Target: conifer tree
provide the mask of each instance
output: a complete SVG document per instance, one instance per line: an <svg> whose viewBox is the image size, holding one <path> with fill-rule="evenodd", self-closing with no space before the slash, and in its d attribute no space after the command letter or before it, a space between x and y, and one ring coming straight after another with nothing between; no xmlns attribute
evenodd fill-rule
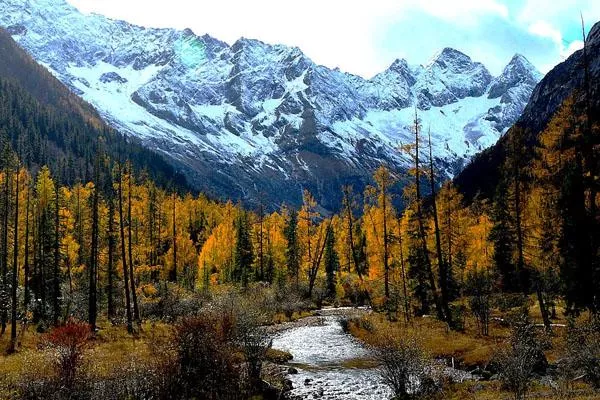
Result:
<svg viewBox="0 0 600 400"><path fill-rule="evenodd" d="M339 269L339 260L338 255L335 249L335 240L333 227L329 224L326 231L325 253L324 258L325 268L327 280L327 295L331 298L335 297L336 289L336 274Z"/></svg>
<svg viewBox="0 0 600 400"><path fill-rule="evenodd" d="M236 227L236 240L234 256L233 278L235 282L240 282L244 288L248 285L251 272L252 265L254 261L254 257L250 233L249 218L246 211L242 210L238 216L235 223Z"/></svg>
<svg viewBox="0 0 600 400"><path fill-rule="evenodd" d="M18 276L19 269L18 265L19 255L19 206L20 198L19 200L20 178L20 165L18 161L17 162L15 173L16 186L14 208L14 221L13 230L14 234L13 245L13 260L12 271L11 294L11 337L10 341L9 352L14 352L16 348L17 334L17 314L18 300L17 296Z"/></svg>
<svg viewBox="0 0 600 400"><path fill-rule="evenodd" d="M299 247L297 230L298 226L298 215L297 210L291 209L284 230L284 234L287 242L286 251L286 258L288 271L288 275L295 280L296 286L298 286L300 263L300 249Z"/></svg>

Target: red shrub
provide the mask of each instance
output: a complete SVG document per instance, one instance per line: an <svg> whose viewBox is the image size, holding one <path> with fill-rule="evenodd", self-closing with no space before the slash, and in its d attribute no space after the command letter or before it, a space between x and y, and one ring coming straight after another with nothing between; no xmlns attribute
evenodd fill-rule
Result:
<svg viewBox="0 0 600 400"><path fill-rule="evenodd" d="M84 349L90 336L91 330L89 325L74 320L70 320L64 325L53 329L48 335L46 340L50 348L55 349L57 354L56 363L56 369L62 384L69 388L73 386L77 370L81 363Z"/></svg>

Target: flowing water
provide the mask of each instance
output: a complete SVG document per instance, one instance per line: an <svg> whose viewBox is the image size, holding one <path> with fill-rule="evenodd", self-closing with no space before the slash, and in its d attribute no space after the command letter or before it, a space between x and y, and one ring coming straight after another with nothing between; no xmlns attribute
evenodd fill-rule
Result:
<svg viewBox="0 0 600 400"><path fill-rule="evenodd" d="M273 348L288 351L294 356L290 365L298 370L298 374L291 374L287 377L293 382L292 397L304 399L350 399L382 400L391 398L391 391L382 383L367 349L351 336L345 333L340 324L341 315L329 315L320 317L319 323L293 327L277 334L273 341Z"/></svg>

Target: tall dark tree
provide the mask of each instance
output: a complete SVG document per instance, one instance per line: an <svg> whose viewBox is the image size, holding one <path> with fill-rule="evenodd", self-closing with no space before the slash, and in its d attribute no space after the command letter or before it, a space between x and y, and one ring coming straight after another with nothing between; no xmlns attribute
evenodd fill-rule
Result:
<svg viewBox="0 0 600 400"><path fill-rule="evenodd" d="M493 261L495 268L499 275L501 280L502 290L506 292L515 292L519 290L519 277L513 262L514 245L515 241L511 215L509 210L506 181L502 179L497 188L492 211L491 217L493 224L492 228L489 233L489 238L493 245L494 249Z"/></svg>
<svg viewBox="0 0 600 400"><path fill-rule="evenodd" d="M97 309L97 287L98 273L99 251L99 196L100 186L99 159L96 159L94 177L95 185L93 191L91 208L92 208L91 250L89 266L88 297L88 322L93 333L95 334L98 310Z"/></svg>
<svg viewBox="0 0 600 400"><path fill-rule="evenodd" d="M529 271L525 263L524 249L525 243L525 234L523 220L523 215L525 184L527 178L526 153L527 149L525 145L525 131L518 126L513 128L509 137L509 141L508 152L506 162L506 179L509 185L509 208L511 211L515 236L515 247L516 255L515 266L520 290L527 294L530 285L529 278Z"/></svg>
<svg viewBox="0 0 600 400"><path fill-rule="evenodd" d="M17 314L18 300L17 295L18 277L19 267L18 269L19 249L19 206L20 198L19 200L20 178L20 164L17 162L15 173L16 186L14 208L14 221L13 230L14 234L13 245L13 260L12 271L11 294L12 303L11 312L11 336L9 352L14 352L16 348L17 336Z"/></svg>
<svg viewBox="0 0 600 400"><path fill-rule="evenodd" d="M128 245L129 267L129 274L130 276L129 280L131 287L131 296L133 315L134 319L139 323L141 321L140 317L139 308L137 297L136 282L134 270L134 263L132 249L133 244L132 229L133 222L132 215L132 183L133 177L131 165L132 164L128 163Z"/></svg>
<svg viewBox="0 0 600 400"><path fill-rule="evenodd" d="M241 283L245 288L248 284L254 257L250 232L249 217L246 211L242 210L238 216L235 223L236 231L236 241L234 255L233 279L236 281Z"/></svg>
<svg viewBox="0 0 600 400"><path fill-rule="evenodd" d="M296 281L296 285L298 285L300 262L300 250L298 240L298 235L297 231L298 227L298 214L296 210L292 209L289 214L286 225L284 229L284 233L287 243L286 252L286 256L288 271L288 275Z"/></svg>
<svg viewBox="0 0 600 400"><path fill-rule="evenodd" d="M391 205L390 202L390 190L394 181L388 169L382 166L375 171L374 178L377 185L378 197L378 204L382 211L382 246L383 248L382 259L384 275L384 294L387 302L390 298L390 290L389 286L390 276L390 236L388 227L389 223Z"/></svg>
<svg viewBox="0 0 600 400"><path fill-rule="evenodd" d="M415 108L414 133L415 137L414 150L414 171L415 199L414 203L415 207L415 216L418 228L418 237L421 249L415 249L412 259L420 264L414 266L425 271L417 273L420 276L425 275L428 281L428 285L436 307L436 312L439 319L444 320L446 319L437 290L432 266L430 261L429 252L427 246L427 236L425 226L425 219L422 207L421 179L420 144L420 133L421 125Z"/></svg>
<svg viewBox="0 0 600 400"><path fill-rule="evenodd" d="M111 189L109 189L108 208L108 225L107 240L108 244L107 267L107 284L106 288L107 302L107 314L109 319L113 320L116 314L115 301L115 283L116 273L114 264L115 250L116 245L115 242L115 229L114 224L115 212L112 184L111 180Z"/></svg>
<svg viewBox="0 0 600 400"><path fill-rule="evenodd" d="M257 239L258 249L258 262L257 277L259 281L265 280L265 268L264 245L264 205L261 198L258 210L258 222L259 228L257 231L258 241Z"/></svg>
<svg viewBox="0 0 600 400"><path fill-rule="evenodd" d="M452 317L449 305L450 301L449 289L448 286L449 280L448 267L442 253L442 247L436 195L436 188L431 139L431 133L429 130L428 134L429 156L429 172L431 195L431 199L434 223L435 238L438 267L439 282L441 293L441 302L447 323L452 327Z"/></svg>
<svg viewBox="0 0 600 400"><path fill-rule="evenodd" d="M402 229L402 223L400 217L398 220L398 238L397 236L399 251L399 259L400 269L402 284L402 290L405 321L408 323L410 320L410 307L409 305L410 301L408 291L407 283L408 277L406 269L406 265L404 253L404 245Z"/></svg>
<svg viewBox="0 0 600 400"><path fill-rule="evenodd" d="M335 297L336 291L336 275L339 268L339 258L337 253L335 249L335 240L333 228L331 225L328 225L326 233L325 250L324 259L325 269L327 281L326 285L327 287L327 295L332 298Z"/></svg>
<svg viewBox="0 0 600 400"><path fill-rule="evenodd" d="M23 309L26 316L30 302L30 286L29 282L30 278L29 251L30 252L29 246L30 226L29 224L30 218L31 187L29 185L27 188L26 201L25 224L24 261L24 268L23 266L24 274L24 288Z"/></svg>
<svg viewBox="0 0 600 400"><path fill-rule="evenodd" d="M62 296L60 287L61 283L60 260L60 195L59 197L60 187L57 180L55 187L54 217L53 253L54 257L53 264L53 287L52 294L53 316L54 324L58 325L60 319L61 307L60 300Z"/></svg>
<svg viewBox="0 0 600 400"><path fill-rule="evenodd" d="M176 197L174 192L172 198L172 242L173 266L169 274L169 280L172 282L177 282L177 241L176 218Z"/></svg>
<svg viewBox="0 0 600 400"><path fill-rule="evenodd" d="M4 177L3 193L2 197L3 199L1 219L2 217L0 252L1 274L0 297L0 335L4 334L7 326L8 310L10 300L8 274L8 237L10 213L10 184L11 178L10 161L12 157L8 144L5 144L2 157Z"/></svg>
<svg viewBox="0 0 600 400"><path fill-rule="evenodd" d="M118 178L119 176L118 189L119 195L118 199L119 217L119 224L121 243L121 258L123 273L126 307L127 329L129 333L133 333L133 322L131 305L129 277L129 270L127 266L127 256L124 221L123 198L123 168L122 163L119 163L118 170Z"/></svg>

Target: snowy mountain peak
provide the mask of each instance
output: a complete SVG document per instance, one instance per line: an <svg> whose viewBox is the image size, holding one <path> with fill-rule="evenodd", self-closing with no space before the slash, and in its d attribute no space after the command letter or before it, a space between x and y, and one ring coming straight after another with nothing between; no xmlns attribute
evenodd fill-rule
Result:
<svg viewBox="0 0 600 400"><path fill-rule="evenodd" d="M7 27L17 42L75 92L94 105L109 123L126 133L140 138L146 145L167 155L199 189L231 198L241 198L249 201L260 193L275 203L297 204L301 198L301 187L310 189L324 207L337 208L340 184L354 184L358 191L369 181L372 170L382 162L401 170L410 161L397 151L398 143L410 143L414 107L418 106L422 120L431 125L435 157L441 170L453 175L470 156L494 143L504 130L518 118L538 78L520 57L513 59L501 76L494 79L485 67L459 51L450 48L442 49L427 66L412 66L405 60L397 60L386 70L369 80L339 70L317 65L296 47L268 44L259 40L243 38L230 45L208 35L198 36L190 30L144 28L94 14L85 16L62 0L0 0L0 26Z"/></svg>
<svg viewBox="0 0 600 400"><path fill-rule="evenodd" d="M485 93L493 77L482 63L472 61L470 57L459 51L451 48L445 48L436 54L428 64L421 69L420 76L416 85L418 106L423 109L429 109L433 107L441 107L458 101L467 97L479 97Z"/></svg>
<svg viewBox="0 0 600 400"><path fill-rule="evenodd" d="M453 68L455 69L461 67L469 66L473 63L470 57L463 53L457 50L452 48L446 47L435 54L430 61L426 66L426 68L431 68L437 66L443 68Z"/></svg>
<svg viewBox="0 0 600 400"><path fill-rule="evenodd" d="M500 76L494 79L489 90L488 98L497 98L505 95L507 91L513 88L525 86L532 89L542 78L542 74L523 56L516 53L503 70Z"/></svg>
<svg viewBox="0 0 600 400"><path fill-rule="evenodd" d="M409 70L409 66L406 60L404 59L396 59L390 66L388 69L394 71L407 71Z"/></svg>
<svg viewBox="0 0 600 400"><path fill-rule="evenodd" d="M517 53L512 58L503 71L502 75L511 74L520 74L533 79L537 81L541 80L543 76L537 69L526 57L522 55Z"/></svg>

